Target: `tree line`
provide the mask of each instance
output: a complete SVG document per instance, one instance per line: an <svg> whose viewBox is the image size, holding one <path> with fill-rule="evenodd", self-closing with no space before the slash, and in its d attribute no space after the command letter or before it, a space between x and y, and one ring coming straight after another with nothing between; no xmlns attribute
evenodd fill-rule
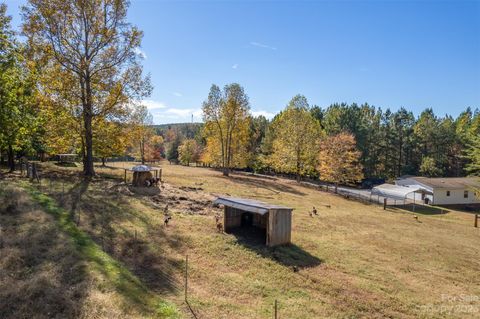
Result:
<svg viewBox="0 0 480 319"><path fill-rule="evenodd" d="M222 90L214 84L203 104L204 124L194 139L185 139L191 146L185 147L180 140L177 145L183 149L175 154L183 154L187 148L194 159L215 167L221 167L226 176L231 168L245 168L260 172L270 172L296 175L297 179L305 177L348 183L358 181L363 177L393 179L403 175L418 175L431 177L442 176L453 176L480 175L480 110L467 108L455 118L449 115L437 116L430 107L417 116L403 108L395 112L366 104L336 103L324 108L315 105L311 106L303 95L294 96L282 111L269 120L262 116L254 117L250 114L249 98L239 84L228 84ZM190 156L187 162L193 162Z"/></svg>
<svg viewBox="0 0 480 319"><path fill-rule="evenodd" d="M249 99L243 87L235 82L222 88L213 84L202 106L204 123L178 125L154 126L151 114L141 101L150 95L152 88L149 77L144 75L138 50L141 45L142 32L127 21L128 0L65 1L61 0L29 0L23 8L22 42L11 27L5 4L0 4L0 162L6 161L12 171L15 167L15 160L22 156L36 156L42 159L60 153L77 153L82 160L84 176L95 175L93 163L95 158L105 162L106 158L132 156L144 162L164 158L187 165L194 162L222 169L224 176L236 167L265 173L289 174L298 178L317 178L338 183L352 183L367 177L392 179L405 174L429 176L459 176L480 174L480 113L478 109L467 108L456 117L436 115L430 107L417 116L404 108L394 111L365 104L336 103L326 107L311 105L303 95L295 95L271 121L262 116L251 116Z"/></svg>

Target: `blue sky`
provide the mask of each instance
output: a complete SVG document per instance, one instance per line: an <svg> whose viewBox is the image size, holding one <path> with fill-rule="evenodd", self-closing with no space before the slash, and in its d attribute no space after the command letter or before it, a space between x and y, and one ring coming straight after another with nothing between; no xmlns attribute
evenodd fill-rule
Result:
<svg viewBox="0 0 480 319"><path fill-rule="evenodd" d="M437 115L449 114L456 116L467 107L480 107L480 1L280 1L172 1L132 0L128 19L145 32L141 50L145 56L144 63L145 71L151 75L155 90L146 103L154 116L155 123L189 122L193 113L195 122L201 120L201 104L205 99L212 83L222 86L234 82L240 83L250 98L253 113L271 116L283 108L295 94L304 94L310 103L325 107L335 102L364 103L395 110L403 106L417 115L425 108L432 107ZM6 1L16 26L20 23L18 8L24 1Z"/></svg>

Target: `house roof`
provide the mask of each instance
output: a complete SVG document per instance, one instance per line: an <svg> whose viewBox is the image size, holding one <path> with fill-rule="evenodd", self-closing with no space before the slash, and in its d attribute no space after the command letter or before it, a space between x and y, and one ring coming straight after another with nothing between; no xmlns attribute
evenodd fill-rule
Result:
<svg viewBox="0 0 480 319"><path fill-rule="evenodd" d="M214 202L215 204L219 204L250 212L257 213L262 215L266 213L272 209L277 209L294 210L289 207L271 204L255 200L231 197L227 197L219 196Z"/></svg>
<svg viewBox="0 0 480 319"><path fill-rule="evenodd" d="M457 189L474 188L480 188L480 177L440 177L436 178L420 177L409 177L412 179L426 186L433 188Z"/></svg>
<svg viewBox="0 0 480 319"><path fill-rule="evenodd" d="M400 200L404 200L408 194L415 192L421 192L431 194L431 192L420 186L404 186L389 184L384 184L373 187L371 193L373 195L377 195L388 198Z"/></svg>

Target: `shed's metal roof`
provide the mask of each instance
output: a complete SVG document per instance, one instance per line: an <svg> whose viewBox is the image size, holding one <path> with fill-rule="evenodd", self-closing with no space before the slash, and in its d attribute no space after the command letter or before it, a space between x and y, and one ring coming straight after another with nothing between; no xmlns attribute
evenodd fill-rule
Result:
<svg viewBox="0 0 480 319"><path fill-rule="evenodd" d="M404 186L389 184L384 184L373 187L371 193L373 195L377 195L388 198L400 200L404 200L408 194L415 192L422 192L428 194L432 194L431 192L420 186Z"/></svg>
<svg viewBox="0 0 480 319"><path fill-rule="evenodd" d="M214 202L215 204L219 204L250 212L257 213L262 215L266 213L272 209L277 209L294 210L289 207L271 204L255 200L239 198L231 197L227 197L219 196Z"/></svg>
<svg viewBox="0 0 480 319"><path fill-rule="evenodd" d="M150 167L146 165L137 165L133 167L129 170L137 172L148 171L150 171L154 170Z"/></svg>

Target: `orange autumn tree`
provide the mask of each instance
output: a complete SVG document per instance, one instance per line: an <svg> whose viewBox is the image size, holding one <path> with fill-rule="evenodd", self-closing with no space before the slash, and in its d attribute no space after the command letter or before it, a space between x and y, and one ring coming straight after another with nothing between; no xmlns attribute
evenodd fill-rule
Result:
<svg viewBox="0 0 480 319"><path fill-rule="evenodd" d="M355 138L352 134L343 132L336 135L327 137L321 141L320 146L319 159L317 169L320 175L320 179L334 184L336 193L339 184L345 184L360 181L363 177L362 166L359 162L362 153L357 150Z"/></svg>

